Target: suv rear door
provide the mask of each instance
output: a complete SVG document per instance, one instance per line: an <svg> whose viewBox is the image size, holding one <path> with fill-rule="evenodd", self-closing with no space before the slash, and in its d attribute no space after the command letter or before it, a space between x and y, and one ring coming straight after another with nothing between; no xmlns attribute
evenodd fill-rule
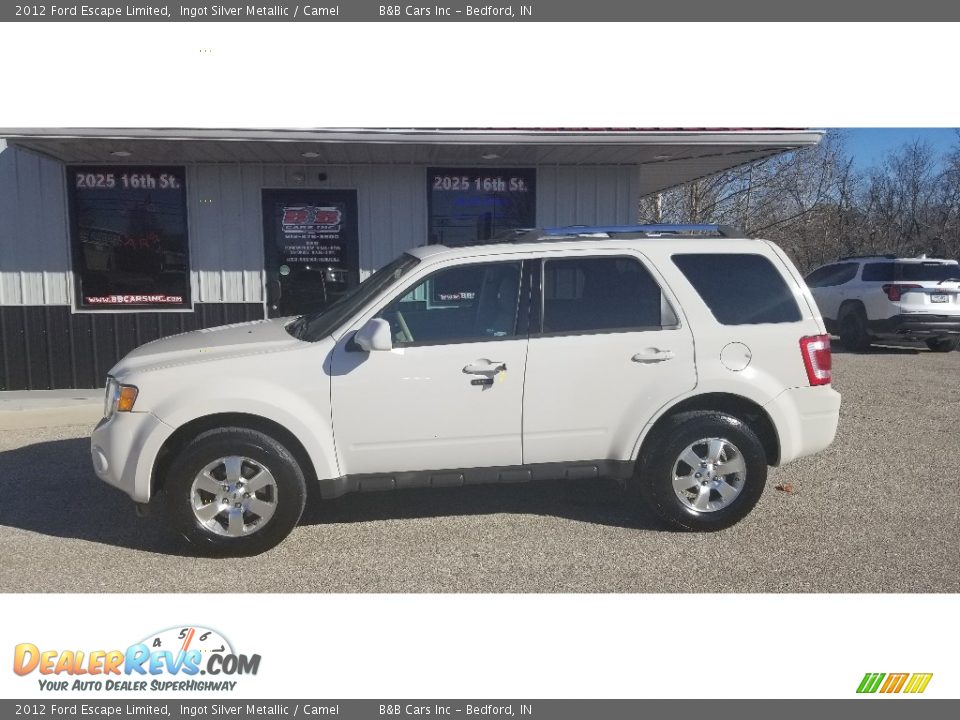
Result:
<svg viewBox="0 0 960 720"><path fill-rule="evenodd" d="M843 300L847 298L852 281L857 277L860 265L856 262L840 262L817 269L804 279L819 308L821 315L832 320L837 320L839 313L839 308Z"/></svg>
<svg viewBox="0 0 960 720"><path fill-rule="evenodd" d="M680 323L673 307L675 300L661 289L662 282L639 253L631 250L586 251L543 256L534 266L534 296L523 403L523 462L530 463L627 459L642 426L663 405L696 386L693 339L689 327Z"/></svg>

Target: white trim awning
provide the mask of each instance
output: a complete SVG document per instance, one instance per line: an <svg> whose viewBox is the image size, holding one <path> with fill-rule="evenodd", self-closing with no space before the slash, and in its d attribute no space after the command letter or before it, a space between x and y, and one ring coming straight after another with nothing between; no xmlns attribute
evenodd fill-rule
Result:
<svg viewBox="0 0 960 720"><path fill-rule="evenodd" d="M707 129L547 128L484 129L480 128L321 128L308 129L66 128L0 128L0 136L10 145L35 151L70 164L186 164L237 163L321 165L365 165L406 164L432 166L642 166L640 193L646 194L785 152L818 144L824 131L799 129Z"/></svg>

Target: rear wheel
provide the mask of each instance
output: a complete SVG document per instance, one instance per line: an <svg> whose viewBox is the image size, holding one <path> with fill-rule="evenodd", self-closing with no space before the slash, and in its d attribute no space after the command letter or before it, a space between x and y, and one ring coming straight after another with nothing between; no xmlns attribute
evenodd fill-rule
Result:
<svg viewBox="0 0 960 720"><path fill-rule="evenodd" d="M641 496L661 518L678 528L705 531L719 530L733 525L747 515L757 503L765 486L767 474L766 456L761 443L754 432L740 420L724 413L700 411L680 414L669 420L648 443L638 467L637 487Z"/></svg>
<svg viewBox="0 0 960 720"><path fill-rule="evenodd" d="M277 545L294 529L303 511L306 495L305 477L292 455L282 444L262 432L243 428L221 428L202 433L185 447L171 465L164 486L164 503L177 530L205 553L218 556L247 556L259 554Z"/></svg>
<svg viewBox="0 0 960 720"><path fill-rule="evenodd" d="M869 349L871 341L867 328L867 319L863 308L859 306L852 306L844 313L840 319L839 337L845 348L852 351L861 352Z"/></svg>
<svg viewBox="0 0 960 720"><path fill-rule="evenodd" d="M928 348L934 352L950 352L956 350L960 344L960 338L956 337L947 337L943 338L930 338L925 341Z"/></svg>

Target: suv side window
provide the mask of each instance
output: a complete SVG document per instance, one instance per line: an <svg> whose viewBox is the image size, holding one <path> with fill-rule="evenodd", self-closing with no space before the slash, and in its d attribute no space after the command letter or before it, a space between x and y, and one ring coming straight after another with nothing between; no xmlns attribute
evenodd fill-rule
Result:
<svg viewBox="0 0 960 720"><path fill-rule="evenodd" d="M827 287L838 286L850 281L855 278L858 268L857 263L841 263L823 267L813 272L804 279L806 283L810 288L819 287Z"/></svg>
<svg viewBox="0 0 960 720"><path fill-rule="evenodd" d="M780 273L767 257L757 254L674 254L672 259L720 323L726 325L798 322L801 318L801 314L793 295Z"/></svg>
<svg viewBox="0 0 960 720"><path fill-rule="evenodd" d="M895 267L893 262L874 262L865 264L862 273L862 281L867 282L892 282L895 278Z"/></svg>
<svg viewBox="0 0 960 720"><path fill-rule="evenodd" d="M390 322L394 345L401 346L446 344L515 337L516 331L521 272L521 262L496 262L451 267L432 273L401 297L390 303L378 316Z"/></svg>
<svg viewBox="0 0 960 720"><path fill-rule="evenodd" d="M543 278L542 333L571 333L655 329L677 325L677 318L657 283L643 265L634 258L618 256L546 259L542 267Z"/></svg>

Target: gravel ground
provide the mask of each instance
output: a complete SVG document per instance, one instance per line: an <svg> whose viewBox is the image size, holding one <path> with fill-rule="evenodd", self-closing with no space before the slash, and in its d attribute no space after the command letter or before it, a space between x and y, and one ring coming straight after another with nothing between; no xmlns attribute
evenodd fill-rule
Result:
<svg viewBox="0 0 960 720"><path fill-rule="evenodd" d="M138 519L125 495L97 481L89 467L87 425L0 431L0 592L911 592L959 592L960 581L960 352L937 354L917 349L888 347L862 355L834 353L835 385L844 396L838 440L826 452L771 471L766 491L755 511L736 527L711 535L667 531L646 512L632 512L615 485L586 481L353 495L327 502L311 501L300 527L276 549L253 559L200 560L166 530L161 515ZM793 493L775 489L789 483Z"/></svg>

